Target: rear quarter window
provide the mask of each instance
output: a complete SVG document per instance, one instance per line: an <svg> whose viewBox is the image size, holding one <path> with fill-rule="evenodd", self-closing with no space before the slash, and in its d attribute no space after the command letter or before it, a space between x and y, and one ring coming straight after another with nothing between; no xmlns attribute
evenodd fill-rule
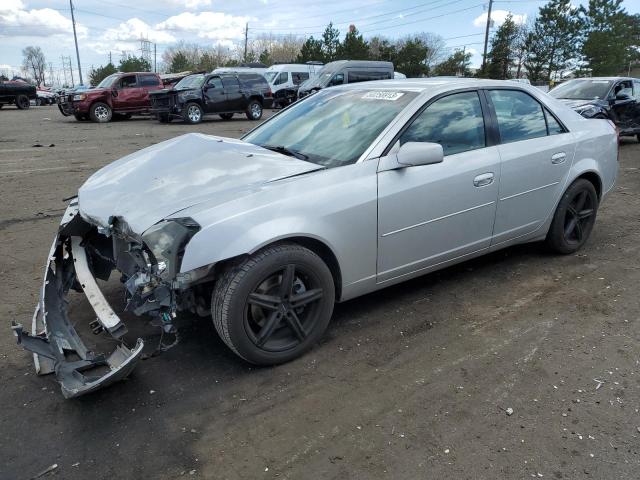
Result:
<svg viewBox="0 0 640 480"><path fill-rule="evenodd" d="M142 75L139 77L140 85L141 86L159 86L160 82L159 78L154 75Z"/></svg>
<svg viewBox="0 0 640 480"><path fill-rule="evenodd" d="M266 80L262 75L256 74L242 74L238 76L239 79L246 88L260 90L265 89L265 90L269 88L268 84Z"/></svg>

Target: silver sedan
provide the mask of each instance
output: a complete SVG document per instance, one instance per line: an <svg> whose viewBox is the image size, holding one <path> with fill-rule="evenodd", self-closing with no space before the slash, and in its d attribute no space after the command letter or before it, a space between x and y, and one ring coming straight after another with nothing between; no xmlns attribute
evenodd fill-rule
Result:
<svg viewBox="0 0 640 480"><path fill-rule="evenodd" d="M39 373L56 372L64 395L72 398L126 377L142 354L145 342L125 343L126 325L102 295L100 284L117 271L122 279L127 311L152 317L166 339L158 348L168 349L176 332L173 320L181 310L211 317L218 333L231 350L247 361L259 365L277 364L296 358L315 344L329 324L334 304L507 246L542 240L554 251L566 255L583 247L594 225L598 206L614 186L618 167L616 128L606 120L587 120L533 87L509 81L449 80L398 80L354 84L323 90L280 112L239 140L196 134L184 135L136 152L101 169L87 180L67 209L49 255L41 297L32 321L31 335L18 324L13 326L19 342L34 353ZM66 297L72 289L85 294L97 317L90 327L120 341L111 355L99 355L86 347L66 313Z"/></svg>

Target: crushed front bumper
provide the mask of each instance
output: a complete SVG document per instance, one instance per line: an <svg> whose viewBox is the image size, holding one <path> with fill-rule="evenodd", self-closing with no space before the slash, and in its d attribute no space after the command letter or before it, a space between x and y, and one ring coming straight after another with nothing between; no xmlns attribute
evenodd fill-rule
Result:
<svg viewBox="0 0 640 480"><path fill-rule="evenodd" d="M71 398L89 393L125 378L133 369L141 356L144 342L139 338L133 348L126 347L122 341L126 328L107 302L99 288L88 264L86 253L81 240L81 234L77 231L78 203L74 199L67 209L63 217L58 234L54 240L48 257L40 299L32 319L31 334L25 332L22 326L13 322L12 327L19 343L27 350L32 351L37 374L55 373L65 398ZM107 356L95 353L87 348L77 333L67 314L67 293L71 288L83 291L96 314L96 321L90 324L95 331L105 330L121 343Z"/></svg>

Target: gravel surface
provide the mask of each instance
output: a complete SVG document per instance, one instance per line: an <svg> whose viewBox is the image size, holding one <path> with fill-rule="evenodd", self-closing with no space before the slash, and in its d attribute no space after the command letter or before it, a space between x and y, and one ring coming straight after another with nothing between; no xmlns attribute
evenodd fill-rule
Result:
<svg viewBox="0 0 640 480"><path fill-rule="evenodd" d="M165 125L143 118L100 125L62 117L55 106L19 111L8 107L0 111L0 268L4 280L0 295L0 314L5 324L0 340L0 480L29 479L47 470L42 478L79 479L186 478L237 479L403 479L434 478L471 479L563 478L638 479L640 440L640 345L640 146L635 139L625 139L621 147L619 184L601 208L591 240L578 255L554 256L537 243L511 248L339 305L322 343L301 359L275 368L252 368L234 355L220 341L210 320L181 316L181 343L170 351L140 363L128 380L84 398L64 400L53 377L36 377L29 355L16 346L8 324L13 319L29 324L36 301L46 254L68 197L99 167L148 145L191 131L236 137L256 124L238 116L232 121L211 120L194 127L178 123ZM81 296L71 298L70 311L84 336L92 316ZM155 330L133 319L132 333L145 335L150 345L158 339ZM121 293L109 284L106 295L116 305L122 305Z"/></svg>

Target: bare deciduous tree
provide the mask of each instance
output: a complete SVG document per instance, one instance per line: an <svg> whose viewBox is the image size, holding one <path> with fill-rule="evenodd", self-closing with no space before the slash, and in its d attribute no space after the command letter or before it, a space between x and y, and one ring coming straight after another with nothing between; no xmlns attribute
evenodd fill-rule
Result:
<svg viewBox="0 0 640 480"><path fill-rule="evenodd" d="M28 74L32 74L35 81L38 86L44 84L45 78L46 62L44 54L39 46L34 47L32 46L27 46L23 51L23 67Z"/></svg>

